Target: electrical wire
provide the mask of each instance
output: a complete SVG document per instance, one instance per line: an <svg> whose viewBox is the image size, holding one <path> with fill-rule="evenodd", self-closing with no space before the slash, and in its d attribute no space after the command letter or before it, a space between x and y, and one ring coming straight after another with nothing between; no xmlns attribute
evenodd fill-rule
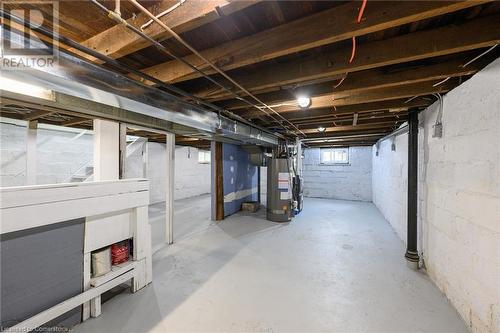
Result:
<svg viewBox="0 0 500 333"><path fill-rule="evenodd" d="M207 59L189 44L185 41L176 33L160 20L156 17L144 7L135 0L129 0L132 4L152 19L163 28L168 32L179 42L185 47L198 57L208 64L213 69L229 81L236 86L247 95L251 97L260 104L261 104L281 118L303 135L306 136L302 131L287 119L285 118L279 113L262 101L241 85L216 66L214 63ZM265 112L267 115L272 117L270 114L250 103L250 105L255 107L260 110Z"/></svg>
<svg viewBox="0 0 500 333"><path fill-rule="evenodd" d="M352 63L355 57L356 51L356 37L352 37L352 49L351 56L349 60L349 64Z"/></svg>
<svg viewBox="0 0 500 333"><path fill-rule="evenodd" d="M344 76L342 78L333 88L334 89L338 88L344 81L347 77L348 73L347 71Z"/></svg>
<svg viewBox="0 0 500 333"><path fill-rule="evenodd" d="M436 87L448 81L451 77L448 77L434 84L433 83L433 87Z"/></svg>
<svg viewBox="0 0 500 333"><path fill-rule="evenodd" d="M114 12L108 9L97 1L95 0L90 1L97 6L106 13L108 17L112 19L118 23L123 25L127 28L140 36L148 41L152 44L159 50L165 53L169 56L183 63L194 71L198 73L220 88L234 95L239 99L251 106L258 108L257 106L240 97L234 92L229 89L213 79L201 70L192 65L185 60L173 54L160 43L150 37L144 33L134 26L129 23ZM286 130L289 130L281 124L277 119L271 116L272 119L276 121ZM217 108L219 112L229 112L221 108ZM154 83L163 82L162 80L155 79ZM235 116L241 118L237 120L245 119L241 117L236 115ZM202 99L196 98L200 101ZM264 110L263 112L267 114Z"/></svg>
<svg viewBox="0 0 500 333"><path fill-rule="evenodd" d="M419 96L414 96L410 98L405 101L404 104L406 104L413 100L417 98Z"/></svg>
<svg viewBox="0 0 500 333"><path fill-rule="evenodd" d="M349 64L351 64L354 60L356 52L356 38L357 37L353 36L351 41L352 43L352 49L351 56L349 60ZM357 21L358 25L361 22L367 2L367 0L363 0L363 1L360 8L358 14ZM338 84L334 86L333 90L334 89L338 88L344 81L348 74L348 72L346 72L344 77L340 80Z"/></svg>
<svg viewBox="0 0 500 333"><path fill-rule="evenodd" d="M363 1L358 14L357 22L360 23L366 6L367 2L367 0L363 0Z"/></svg>
<svg viewBox="0 0 500 333"><path fill-rule="evenodd" d="M225 114L229 117L268 133L273 133L270 131L260 127L244 118L209 102L205 101L174 86L164 82L135 69L122 64L114 59L100 53L92 49L86 47L66 37L62 36L51 30L50 31L42 26L33 24L27 20L24 20L8 12L0 10L0 15L7 20L14 22L42 35L51 38L76 50L91 56L104 62L119 71L132 73L142 78L183 97L188 98L200 105L203 105L221 114Z"/></svg>
<svg viewBox="0 0 500 333"><path fill-rule="evenodd" d="M487 50L482 53L471 60L460 67L464 68L480 58L488 53L498 46L498 44L495 44Z"/></svg>

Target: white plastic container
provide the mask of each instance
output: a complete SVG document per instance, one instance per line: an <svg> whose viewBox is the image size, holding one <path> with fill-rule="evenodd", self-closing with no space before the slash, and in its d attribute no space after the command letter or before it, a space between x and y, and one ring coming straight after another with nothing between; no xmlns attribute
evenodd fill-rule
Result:
<svg viewBox="0 0 500 333"><path fill-rule="evenodd" d="M101 276L111 271L111 254L110 247L100 250L92 252L91 257L92 273L92 277L96 277Z"/></svg>

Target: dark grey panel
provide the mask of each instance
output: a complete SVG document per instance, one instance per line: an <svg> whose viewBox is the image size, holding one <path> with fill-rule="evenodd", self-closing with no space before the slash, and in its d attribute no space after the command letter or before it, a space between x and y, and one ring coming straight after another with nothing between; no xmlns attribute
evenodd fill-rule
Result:
<svg viewBox="0 0 500 333"><path fill-rule="evenodd" d="M10 327L46 309L82 292L83 274L84 219L82 218L51 225L5 234L0 236L0 275L1 298L0 309L0 321L2 327ZM60 317L49 324L71 326L81 321L81 307L80 307Z"/></svg>

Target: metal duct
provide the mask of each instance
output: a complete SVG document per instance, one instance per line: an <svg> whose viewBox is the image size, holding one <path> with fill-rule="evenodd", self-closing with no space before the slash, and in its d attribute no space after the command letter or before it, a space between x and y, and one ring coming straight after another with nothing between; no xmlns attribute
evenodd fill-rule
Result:
<svg viewBox="0 0 500 333"><path fill-rule="evenodd" d="M139 116L153 118L148 122L162 124L157 128L188 136L190 131L195 133L199 132L206 133L208 138L234 140L240 143L256 144L266 146L274 146L278 144L278 136L265 130L250 126L206 110L201 107L186 102L175 96L161 90L141 84L127 77L80 59L73 55L65 53L59 53L58 64L53 68L44 67L35 69L9 70L2 70L2 80L9 79L22 84L20 85L2 85L0 91L3 97L9 97L14 94L13 98L30 100L45 105L62 108L69 108L69 105L59 103L63 99L67 102L72 99L77 100L81 105L83 101L87 101L98 109L102 107L117 108L121 110L112 119L131 123L130 119ZM23 85L29 85L45 90L50 90L51 98L35 97L18 87ZM94 116L107 117L104 115L95 115L99 111L81 108L70 110ZM127 115L131 113L136 115Z"/></svg>
<svg viewBox="0 0 500 333"><path fill-rule="evenodd" d="M243 145L242 147L249 155L250 161L253 165L260 166L266 166L266 161L263 149L261 147L253 145Z"/></svg>

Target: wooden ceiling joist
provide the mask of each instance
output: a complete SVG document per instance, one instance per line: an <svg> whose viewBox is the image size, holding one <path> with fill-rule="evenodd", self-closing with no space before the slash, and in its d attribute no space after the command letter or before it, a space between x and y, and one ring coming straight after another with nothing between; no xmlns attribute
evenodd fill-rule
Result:
<svg viewBox="0 0 500 333"><path fill-rule="evenodd" d="M314 109L307 109L284 113L281 115L285 118L291 121L306 119L310 119L319 118L327 116L341 115L348 114L368 112L383 111L399 112L406 111L410 108L429 106L432 102L421 98L417 98L406 103L406 99L400 99L385 101L366 103L354 105L339 106L335 108L331 107ZM241 115L247 118L252 118L261 117L264 113L254 110L253 110Z"/></svg>
<svg viewBox="0 0 500 333"><path fill-rule="evenodd" d="M338 75L417 60L457 53L490 46L500 43L500 30L498 26L500 15L496 14L473 20L460 25L452 25L408 34L373 42L358 45L355 60L350 64L348 63L352 50L351 46L325 52L300 59L262 65L251 73L233 73L232 77L248 90L255 93L277 90L282 86L306 82ZM196 93L201 97L212 94L212 90L207 90ZM222 92L218 95L227 98L232 96Z"/></svg>
<svg viewBox="0 0 500 333"><path fill-rule="evenodd" d="M356 127L361 126L376 125L380 125L384 126L388 124L393 125L397 123L402 123L407 120L406 116L397 118L395 117L373 118L375 119L366 119L355 125L352 125L352 117L350 121L338 121L333 122L333 121L304 124L296 125L302 130L317 130L318 127L331 128L342 128L347 127L355 129Z"/></svg>
<svg viewBox="0 0 500 333"><path fill-rule="evenodd" d="M92 121L92 119L86 118L79 118L78 117L62 122L60 125L62 126L69 127L77 125L80 125L87 122Z"/></svg>
<svg viewBox="0 0 500 333"><path fill-rule="evenodd" d="M314 97L310 109L322 107L314 103L314 98L329 96L331 98L336 96L340 98L351 95L378 88L383 88L394 87L428 81L435 83L449 77L455 77L471 75L475 73L481 67L476 63L464 68L461 66L464 62L457 60L416 68L412 68L401 70L396 72L386 73L382 70L376 69L366 71L356 72L348 75L338 88L333 88L339 81L327 82L300 90L309 92L306 96ZM300 110L296 100L297 96L295 96L289 91L278 91L260 95L259 98L269 104L280 104L289 105L296 110ZM232 110L244 108L248 108L248 106L240 101L234 99L218 103L223 107Z"/></svg>
<svg viewBox="0 0 500 333"><path fill-rule="evenodd" d="M264 61L285 55L329 44L354 37L382 30L478 5L487 1L388 1L378 2L376 6L367 6L363 22L357 23L355 19L358 14L360 2L355 1L299 19L259 33L220 45L202 52L203 56L213 62L219 64L222 69L229 70ZM166 82L178 82L200 77L199 73L194 72L188 67L178 61L170 61L145 69L144 72ZM189 55L184 58L187 62L211 74L215 73L202 60L194 55Z"/></svg>
<svg viewBox="0 0 500 333"><path fill-rule="evenodd" d="M248 7L260 1L260 0L229 1L227 0L211 0L209 1L186 1L183 5L176 8L175 10L160 18L161 21L174 30L178 34L192 30L206 24L214 21L224 15L228 15ZM138 51L151 45L151 44L121 25L116 25L111 28L100 33L90 38L82 43L83 45L112 58L116 59ZM169 37L168 33L155 22L144 29L144 33L156 40L162 40ZM178 0L163 0L160 5L152 9L152 13L156 15L178 3ZM144 14L140 13L137 17L126 20L132 25L138 27L150 20ZM98 60L87 55L86 58L92 61Z"/></svg>
<svg viewBox="0 0 500 333"><path fill-rule="evenodd" d="M388 121L386 122L381 122L373 124L369 124L353 126L352 125L346 126L336 126L328 127L320 134L331 134L331 133L348 131L352 132L369 130L374 129L386 129L395 127L395 121ZM310 128L312 129L307 129L301 130L306 134L313 134L318 133L317 128Z"/></svg>
<svg viewBox="0 0 500 333"><path fill-rule="evenodd" d="M337 94L321 96L312 98L312 104L316 108L330 108L343 106L398 99L409 98L416 96L423 96L435 93L445 93L454 87L455 83L449 81L441 85L434 87L432 82L423 82L386 88L378 88L364 91L353 94L349 94L341 95ZM274 106L273 109L280 113L295 112L300 109L295 105Z"/></svg>
<svg viewBox="0 0 500 333"><path fill-rule="evenodd" d="M394 121L407 120L407 115L397 115L384 113L375 115L366 114L360 117L357 113L352 116L345 116L341 118L334 118L332 117L319 120L314 119L306 121L294 121L294 124L298 126L300 129L307 128L317 128L318 126L327 127L333 124L345 124L352 123L354 127L359 124L377 123L383 121ZM356 124L354 124L354 119L356 119Z"/></svg>
<svg viewBox="0 0 500 333"><path fill-rule="evenodd" d="M43 117L48 116L54 113L54 111L39 110L31 112L23 117L23 120L30 121L36 120Z"/></svg>
<svg viewBox="0 0 500 333"><path fill-rule="evenodd" d="M356 135L383 134L385 135L393 131L395 127L392 122L392 125L377 126L366 129L366 128L345 129L341 129L338 131L323 132L319 132L316 130L311 130L310 133L307 133L307 139L316 138L321 139L327 137L336 137L334 138Z"/></svg>

